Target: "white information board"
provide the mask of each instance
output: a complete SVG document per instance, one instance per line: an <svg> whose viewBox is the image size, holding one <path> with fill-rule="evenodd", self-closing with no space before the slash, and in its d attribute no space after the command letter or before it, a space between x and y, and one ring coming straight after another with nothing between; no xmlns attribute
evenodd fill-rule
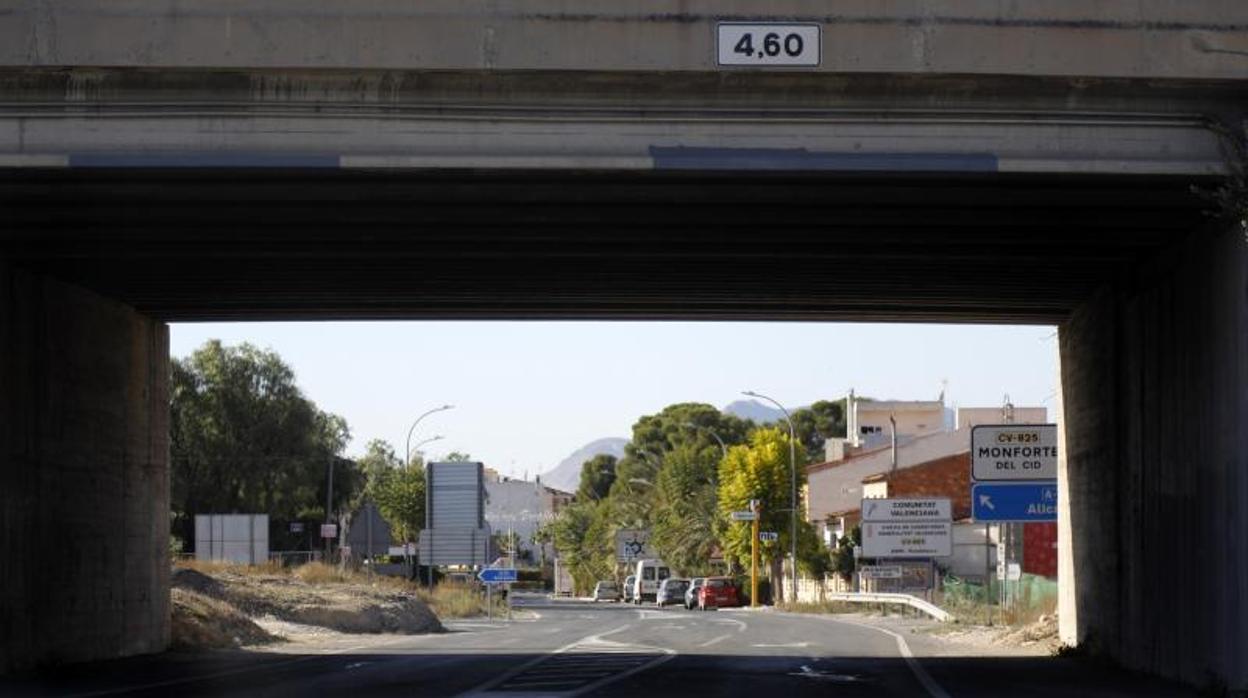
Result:
<svg viewBox="0 0 1248 698"><path fill-rule="evenodd" d="M1057 478L1058 443L1057 426L1053 424L1035 425L980 425L972 428L971 439L972 478L976 481L1053 480Z"/></svg>
<svg viewBox="0 0 1248 698"><path fill-rule="evenodd" d="M863 540L863 556L870 558L917 558L946 557L952 555L952 522L864 522L862 526Z"/></svg>

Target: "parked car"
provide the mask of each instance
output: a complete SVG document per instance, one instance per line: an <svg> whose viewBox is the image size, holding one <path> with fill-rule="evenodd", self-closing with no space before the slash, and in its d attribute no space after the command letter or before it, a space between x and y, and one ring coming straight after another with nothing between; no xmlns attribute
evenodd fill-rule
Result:
<svg viewBox="0 0 1248 698"><path fill-rule="evenodd" d="M620 591L619 587L615 581L604 580L597 582L593 591L592 598L594 602L601 601L609 601L616 602L620 601Z"/></svg>
<svg viewBox="0 0 1248 698"><path fill-rule="evenodd" d="M691 580L685 592L684 599L684 606L687 610L691 610L698 605L698 592L700 588L704 583L706 578L702 577L696 577Z"/></svg>
<svg viewBox="0 0 1248 698"><path fill-rule="evenodd" d="M662 582L671 576L670 568L661 560L653 559L644 559L637 561L632 598L633 603L640 605L643 601L653 600L656 598L659 586Z"/></svg>
<svg viewBox="0 0 1248 698"><path fill-rule="evenodd" d="M734 582L729 577L708 577L698 593L698 608L704 611L710 608L736 607L740 605L739 596Z"/></svg>
<svg viewBox="0 0 1248 698"><path fill-rule="evenodd" d="M622 599L625 602L632 602L633 600L635 576L631 575L625 578Z"/></svg>
<svg viewBox="0 0 1248 698"><path fill-rule="evenodd" d="M683 603L685 592L689 586L689 580L678 578L668 578L661 583L656 595L656 606L662 606L679 604Z"/></svg>

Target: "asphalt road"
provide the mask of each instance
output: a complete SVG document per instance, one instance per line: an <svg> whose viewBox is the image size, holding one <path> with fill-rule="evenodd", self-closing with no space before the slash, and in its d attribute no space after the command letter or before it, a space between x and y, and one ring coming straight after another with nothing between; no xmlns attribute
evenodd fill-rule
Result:
<svg viewBox="0 0 1248 698"><path fill-rule="evenodd" d="M909 632L888 622L730 610L704 612L517 597L521 617L512 623L480 621L449 623L449 634L350 638L309 648L161 655L67 667L39 676L0 682L0 696L353 696L456 696L494 698L533 696L747 696L768 698L814 696L920 696L1009 696L1013 698L1069 696L1171 696L1188 694L1178 686L1066 659L1013 656L966 656L938 638Z"/></svg>

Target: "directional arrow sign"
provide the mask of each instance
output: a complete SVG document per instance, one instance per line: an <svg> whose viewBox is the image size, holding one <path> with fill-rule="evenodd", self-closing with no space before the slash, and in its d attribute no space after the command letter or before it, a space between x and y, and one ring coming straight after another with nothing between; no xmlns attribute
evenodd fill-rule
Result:
<svg viewBox="0 0 1248 698"><path fill-rule="evenodd" d="M1056 481L1028 483L976 483L972 489L973 519L980 522L1046 522L1057 521L1058 495Z"/></svg>
<svg viewBox="0 0 1248 698"><path fill-rule="evenodd" d="M517 570L504 568L488 568L480 571L478 577L483 583L490 584L517 582Z"/></svg>
<svg viewBox="0 0 1248 698"><path fill-rule="evenodd" d="M752 511L733 511L730 515L732 520L737 521L752 521L756 519L756 513Z"/></svg>

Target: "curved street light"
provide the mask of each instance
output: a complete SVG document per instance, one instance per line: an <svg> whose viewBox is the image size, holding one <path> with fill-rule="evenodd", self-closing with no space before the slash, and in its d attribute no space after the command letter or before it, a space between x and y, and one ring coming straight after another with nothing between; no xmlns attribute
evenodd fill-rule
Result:
<svg viewBox="0 0 1248 698"><path fill-rule="evenodd" d="M412 451L419 455L421 452L421 447L426 444L446 438L442 435L435 435L435 436L422 440L416 444ZM409 462L404 467L410 467L410 453L409 455Z"/></svg>
<svg viewBox="0 0 1248 698"><path fill-rule="evenodd" d="M796 557L797 539L797 494L795 456L795 431L789 412L777 401L772 398L754 391L743 391L744 395L762 399L772 403L784 414L790 433L791 504L791 531L790 540L791 546L792 574L790 586L791 595L790 602L795 603L797 599L797 561Z"/></svg>
<svg viewBox="0 0 1248 698"><path fill-rule="evenodd" d="M411 442L411 437L417 425L426 417L437 412L453 409L454 405L446 404L445 405L429 410L422 414L414 421L407 434L405 454L404 467L406 468L410 462Z"/></svg>
<svg viewBox="0 0 1248 698"><path fill-rule="evenodd" d="M680 424L685 427L704 431L711 435L721 448L723 458L727 457L728 450L725 443L722 439L716 432L708 427L691 422L684 422Z"/></svg>

